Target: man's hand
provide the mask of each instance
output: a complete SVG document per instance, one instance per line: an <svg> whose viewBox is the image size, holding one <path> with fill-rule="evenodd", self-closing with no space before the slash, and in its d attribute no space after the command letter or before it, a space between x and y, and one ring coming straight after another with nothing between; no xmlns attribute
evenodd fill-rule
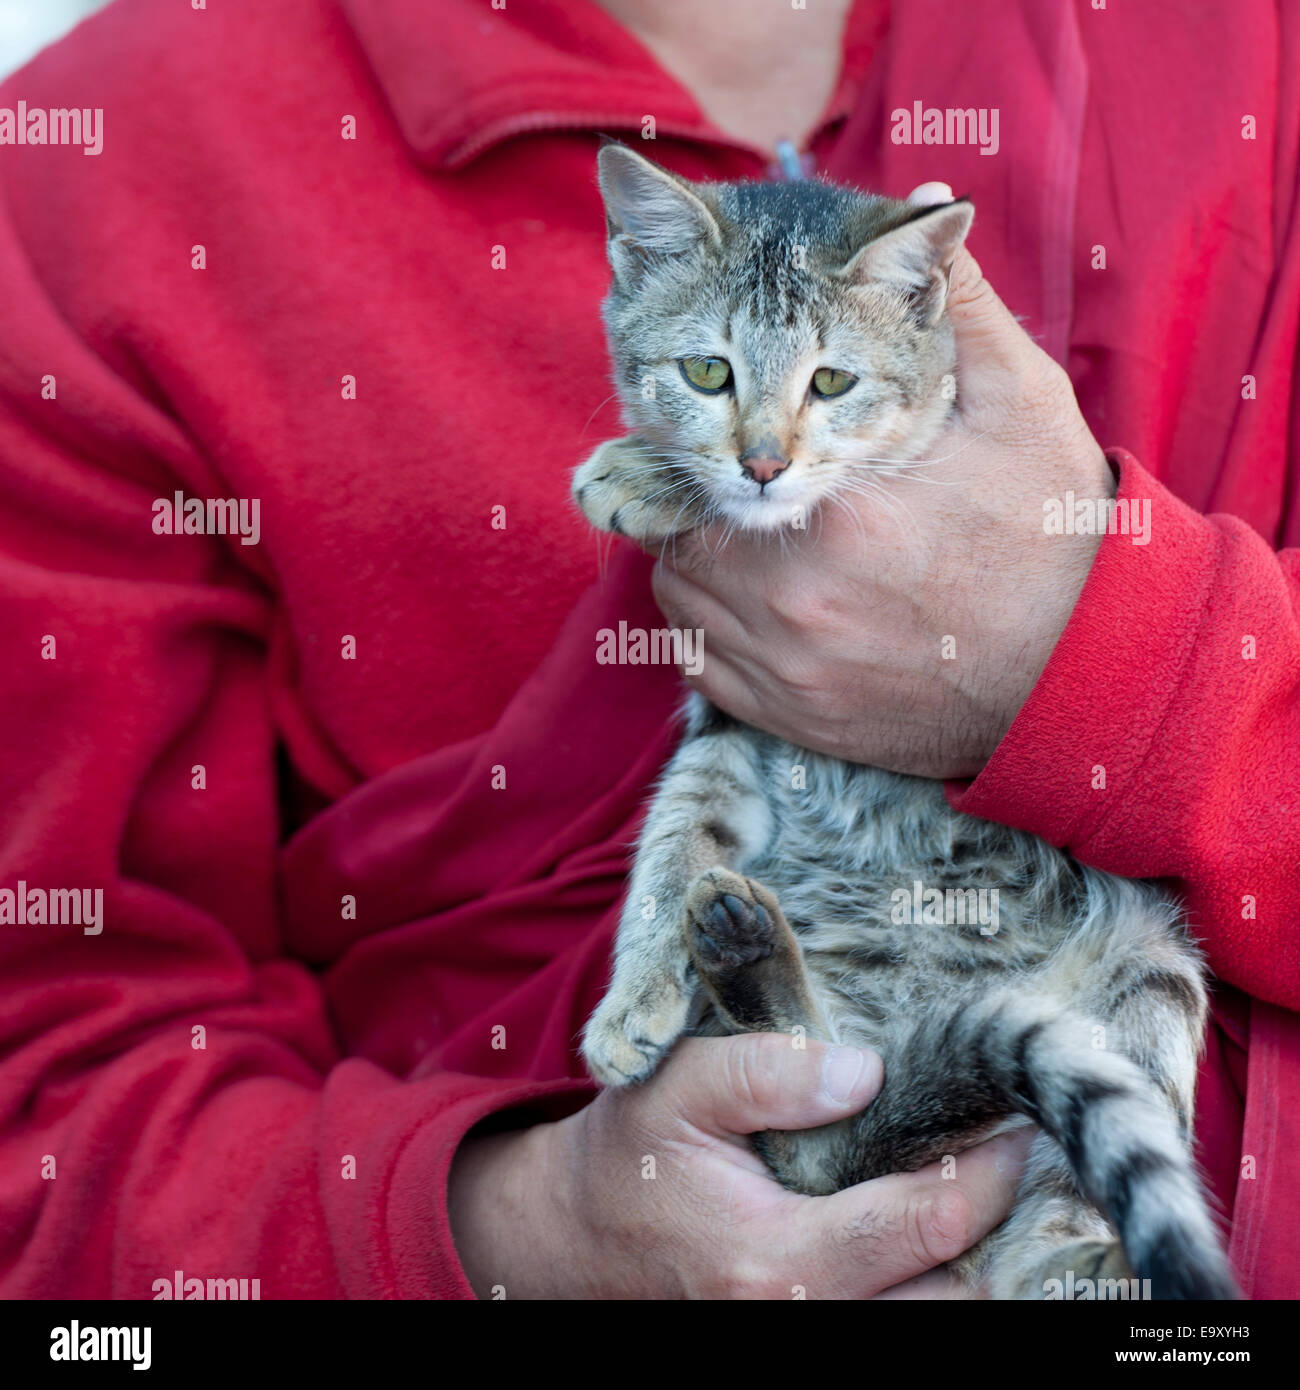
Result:
<svg viewBox="0 0 1300 1390"><path fill-rule="evenodd" d="M987 762L1037 680L1078 598L1099 544L1098 536L1045 534L1043 503L1071 491L1079 498L1111 498L1116 486L1109 466L1079 412L1069 377L1022 330L964 250L954 265L947 308L958 340L957 411L953 423L928 452L928 465L874 480L875 493L824 505L806 532L787 531L780 537L737 534L721 546L717 533L677 539L655 572L655 596L672 625L705 631L703 670L690 682L713 702L742 720L797 744L853 761L929 777L971 777ZM944 186L927 185L912 195L918 203L952 196ZM856 476L868 484L873 474L864 467Z"/></svg>
<svg viewBox="0 0 1300 1390"><path fill-rule="evenodd" d="M784 1034L752 1034L720 1039L685 1039L650 1083L625 1090L606 1090L587 1108L566 1120L511 1134L470 1139L463 1144L453 1167L448 1203L458 1251L476 1294L487 1298L498 1284L509 1298L793 1298L801 1287L809 1298L970 1297L941 1266L996 1227L1008 1214L1033 1130L1000 1137L960 1154L954 1177L942 1178L937 1165L914 1174L880 1178L827 1197L801 1197L778 1186L744 1136L767 1128L804 1130L863 1110L879 1090L882 1064L875 1054L813 1042L798 1050Z"/></svg>

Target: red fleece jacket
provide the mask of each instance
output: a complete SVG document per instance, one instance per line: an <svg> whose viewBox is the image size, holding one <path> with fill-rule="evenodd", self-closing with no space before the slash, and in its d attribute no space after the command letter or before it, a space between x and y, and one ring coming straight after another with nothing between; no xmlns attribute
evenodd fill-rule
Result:
<svg viewBox="0 0 1300 1390"><path fill-rule="evenodd" d="M103 108L103 154L66 147L0 145L0 640L1 644L0 890L102 889L102 932L0 918L0 1294L151 1297L156 1279L256 1276L270 1296L470 1296L445 1224L444 1178L458 1140L485 1115L557 1115L589 1096L573 1041L603 984L615 907L645 789L673 743L671 672L595 664L598 627L656 624L643 558L620 552L600 581L597 545L567 505L567 473L599 439L618 433L597 310L607 276L593 162L598 132L655 136L654 155L693 178L770 177L771 156L725 139L647 53L587 0L536 0L498 12L474 0L231 0L202 12L167 0L122 0L6 83L0 106ZM1300 437L1293 407L1300 266L1296 155L1300 131L1300 17L1265 0L1208 3L1173 27L1136 8L911 0L854 7L841 80L808 153L828 176L897 195L932 177L971 193L979 212L972 245L992 282L1072 376L1092 428L1121 461L1123 494L1152 500L1150 544L1109 536L1047 671L986 771L952 795L966 810L1038 831L1102 868L1175 880L1223 988L1203 1074L1197 1126L1244 1285L1257 1296L1299 1295L1300 1007L1300 640L1297 635ZM158 534L155 503L175 495L258 501L259 537ZM915 104L998 111L997 151L891 140Z"/></svg>

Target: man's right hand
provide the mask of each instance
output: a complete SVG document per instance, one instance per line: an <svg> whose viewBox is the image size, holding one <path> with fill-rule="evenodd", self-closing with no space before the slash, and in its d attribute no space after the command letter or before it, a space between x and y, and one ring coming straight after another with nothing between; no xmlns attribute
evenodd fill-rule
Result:
<svg viewBox="0 0 1300 1390"><path fill-rule="evenodd" d="M882 1177L822 1198L789 1193L774 1180L745 1137L763 1129L799 1130L827 1124L864 1109L879 1091L883 1072L878 1055L812 1041L797 1049L786 1034L747 1034L718 1039L685 1039L648 1084L602 1092L590 1106L565 1120L506 1134L467 1139L456 1156L449 1186L449 1210L458 1253L479 1298L501 1285L507 1298L793 1299L801 1288L807 1298L971 1297L942 1267L998 1225L1009 1213L1033 1129L1002 1136L959 1154L954 1177L942 1178L937 1164L912 1174Z"/></svg>

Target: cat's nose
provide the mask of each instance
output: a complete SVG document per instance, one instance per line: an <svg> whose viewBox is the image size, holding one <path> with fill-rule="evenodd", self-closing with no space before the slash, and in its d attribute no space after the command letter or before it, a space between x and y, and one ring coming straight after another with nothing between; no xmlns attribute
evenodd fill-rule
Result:
<svg viewBox="0 0 1300 1390"><path fill-rule="evenodd" d="M789 467L789 460L766 454L756 454L752 456L742 456L740 462L743 472L764 487Z"/></svg>

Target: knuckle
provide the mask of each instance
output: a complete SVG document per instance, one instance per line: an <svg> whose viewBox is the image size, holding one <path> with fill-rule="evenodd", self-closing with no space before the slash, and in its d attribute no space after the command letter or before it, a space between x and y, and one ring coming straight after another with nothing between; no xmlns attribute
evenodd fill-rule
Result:
<svg viewBox="0 0 1300 1390"><path fill-rule="evenodd" d="M913 1254L929 1267L954 1259L968 1247L974 1226L974 1214L970 1200L962 1190L952 1185L945 1185L931 1190L913 1204L908 1223L908 1232Z"/></svg>
<svg viewBox="0 0 1300 1390"><path fill-rule="evenodd" d="M717 1278L719 1298L730 1301L761 1300L772 1297L771 1280L769 1273L759 1262L747 1255L734 1257L723 1267Z"/></svg>
<svg viewBox="0 0 1300 1390"><path fill-rule="evenodd" d="M826 682L818 664L798 652L779 647L768 655L767 660L771 673L785 690L811 702L817 702L824 691Z"/></svg>
<svg viewBox="0 0 1300 1390"><path fill-rule="evenodd" d="M777 1034L743 1034L743 1045L731 1047L728 1053L730 1072L728 1082L743 1101L757 1109L767 1108L780 1098L786 1061L791 1049L787 1039Z"/></svg>
<svg viewBox="0 0 1300 1390"><path fill-rule="evenodd" d="M989 281L983 275L978 265L972 262L970 273L962 288L962 302L970 308L978 311L993 307L997 302L997 295Z"/></svg>
<svg viewBox="0 0 1300 1390"><path fill-rule="evenodd" d="M678 602L682 591L682 582L673 570L662 564L657 564L653 570L651 583L653 595L661 608L666 610L670 606Z"/></svg>
<svg viewBox="0 0 1300 1390"><path fill-rule="evenodd" d="M802 696L814 699L827 687L827 675L824 661L816 644L807 642L802 635L807 629L791 629L791 636L767 643L761 653L762 664L783 687Z"/></svg>
<svg viewBox="0 0 1300 1390"><path fill-rule="evenodd" d="M1036 413L1074 399L1073 388L1065 369L1035 345L1031 345L1024 364L1018 375L1018 404L1024 410Z"/></svg>
<svg viewBox="0 0 1300 1390"><path fill-rule="evenodd" d="M767 605L783 626L801 632L821 632L833 625L835 607L832 597L809 585L784 585L767 598Z"/></svg>
<svg viewBox="0 0 1300 1390"><path fill-rule="evenodd" d="M989 281L985 278L978 262L967 252L956 257L949 279L948 302L950 311L976 316L997 306L998 298Z"/></svg>
<svg viewBox="0 0 1300 1390"><path fill-rule="evenodd" d="M697 626L684 606L675 595L667 593L656 593L655 598L661 613L671 626L680 630L692 629Z"/></svg>

